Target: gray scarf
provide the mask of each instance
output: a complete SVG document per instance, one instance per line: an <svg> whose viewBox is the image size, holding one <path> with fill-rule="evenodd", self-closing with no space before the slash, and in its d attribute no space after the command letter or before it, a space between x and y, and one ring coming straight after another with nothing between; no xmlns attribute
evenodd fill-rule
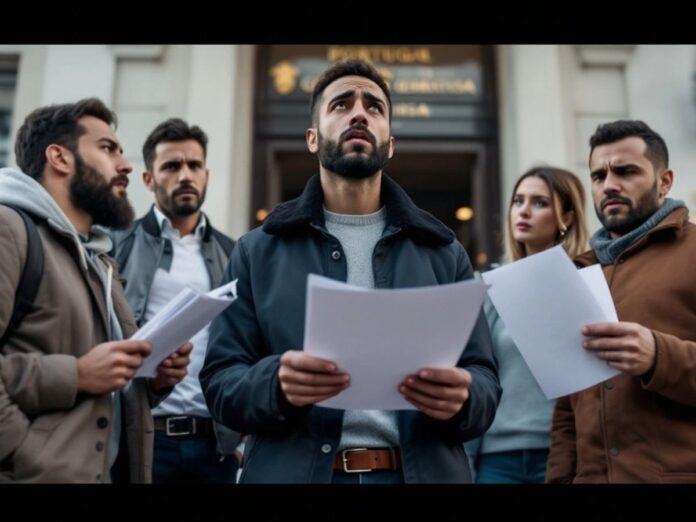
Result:
<svg viewBox="0 0 696 522"><path fill-rule="evenodd" d="M641 225L630 232L620 237L613 239L608 231L604 227L600 229L594 234L590 240L590 244L596 255L599 262L603 265L613 264L624 251L642 239L667 216L677 209L686 206L683 201L666 198L662 206L654 213Z"/></svg>

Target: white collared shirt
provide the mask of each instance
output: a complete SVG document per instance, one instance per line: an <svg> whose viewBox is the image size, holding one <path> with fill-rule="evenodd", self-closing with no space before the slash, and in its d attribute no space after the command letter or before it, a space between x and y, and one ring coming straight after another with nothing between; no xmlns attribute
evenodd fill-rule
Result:
<svg viewBox="0 0 696 522"><path fill-rule="evenodd" d="M210 279L206 268L201 250L203 235L205 231L206 219L202 213L199 223L193 233L181 237L179 231L173 228L169 219L155 206L154 212L160 228L162 237L170 240L172 244L172 261L169 272L159 267L154 276L145 312L145 321L149 320L164 306L168 303L184 288L190 288L199 292L208 292L211 288ZM153 410L153 416L186 415L210 417L202 392L198 376L204 362L209 332L208 325L191 339L193 346L187 375L173 390L168 397Z"/></svg>

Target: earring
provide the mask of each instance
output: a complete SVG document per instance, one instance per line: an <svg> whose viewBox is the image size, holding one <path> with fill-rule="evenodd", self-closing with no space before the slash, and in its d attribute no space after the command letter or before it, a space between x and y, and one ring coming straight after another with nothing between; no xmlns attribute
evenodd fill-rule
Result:
<svg viewBox="0 0 696 522"><path fill-rule="evenodd" d="M563 238L565 236L567 229L564 225L563 228L560 229L560 237Z"/></svg>

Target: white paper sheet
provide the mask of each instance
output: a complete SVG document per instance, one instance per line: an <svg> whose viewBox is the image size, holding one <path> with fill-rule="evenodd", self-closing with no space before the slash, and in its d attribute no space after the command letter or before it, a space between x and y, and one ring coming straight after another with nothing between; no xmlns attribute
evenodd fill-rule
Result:
<svg viewBox="0 0 696 522"><path fill-rule="evenodd" d="M578 271L560 245L483 274L483 280L491 285L488 294L503 322L547 398L552 399L585 389L620 373L582 347L583 337L581 330L584 325L597 322L616 321L616 315L608 288L600 269Z"/></svg>
<svg viewBox="0 0 696 522"><path fill-rule="evenodd" d="M618 317L609 288L602 270L600 264L596 264L578 270L578 274L583 278L583 280L590 290L607 317L607 321L612 322L618 322Z"/></svg>
<svg viewBox="0 0 696 522"><path fill-rule="evenodd" d="M207 325L236 299L236 287L237 279L205 294L200 294L190 289L184 289L149 321L130 338L150 341L153 349L136 373L135 377L155 377L157 366L183 344L194 336Z"/></svg>
<svg viewBox="0 0 696 522"><path fill-rule="evenodd" d="M486 287L483 282L473 280L453 284L407 289L364 289L311 274L308 279L308 293L305 328L304 349L309 354L335 362L339 369L351 375L351 386L331 399L321 402L320 406L342 409L379 409L384 410L415 409L398 391L398 386L406 376L426 367L443 368L455 366L470 336L481 309Z"/></svg>

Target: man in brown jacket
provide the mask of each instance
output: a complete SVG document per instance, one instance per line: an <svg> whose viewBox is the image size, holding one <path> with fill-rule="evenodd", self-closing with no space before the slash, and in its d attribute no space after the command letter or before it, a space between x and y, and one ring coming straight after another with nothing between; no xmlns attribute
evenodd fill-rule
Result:
<svg viewBox="0 0 696 522"><path fill-rule="evenodd" d="M620 322L587 325L582 333L588 337L585 347L622 373L608 381L558 400L553 418L552 441L547 468L547 482L603 483L632 482L696 482L696 226L688 221L688 211L683 203L666 197L673 183L673 172L669 170L667 148L662 138L641 121L618 121L600 126L590 140L591 149L589 162L594 206L603 226L591 239L592 250L575 260L578 265L585 266L600 262L609 285Z"/></svg>
<svg viewBox="0 0 696 522"><path fill-rule="evenodd" d="M0 336L6 337L0 348L0 482L149 482L151 478L153 423L149 409L185 376L190 344L186 344L161 364L154 379L133 379L134 373L151 350L149 343L125 340L136 330L113 261L104 254L112 247L108 235L96 225L123 227L131 223L134 214L125 192L131 167L123 157L121 146L114 132L115 115L97 99L85 99L76 103L39 108L28 116L18 132L15 152L21 170L0 169ZM17 210L33 217L43 251L43 274L31 309L21 322L7 331L19 283L27 259L28 229Z"/></svg>

